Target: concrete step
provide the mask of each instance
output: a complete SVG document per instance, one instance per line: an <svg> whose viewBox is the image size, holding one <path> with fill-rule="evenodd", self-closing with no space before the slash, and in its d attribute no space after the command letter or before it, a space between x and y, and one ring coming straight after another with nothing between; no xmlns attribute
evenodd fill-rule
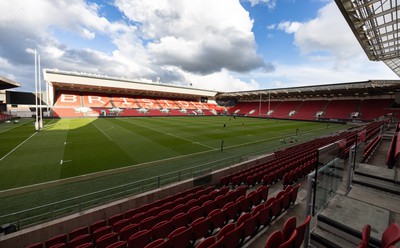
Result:
<svg viewBox="0 0 400 248"><path fill-rule="evenodd" d="M310 236L310 243L313 247L322 248L335 248L352 247L356 247L358 244L353 243L346 240L338 236L333 233L323 229L319 227L316 227L312 232Z"/></svg>
<svg viewBox="0 0 400 248"><path fill-rule="evenodd" d="M369 187L388 192L395 194L400 195L400 186L397 181L396 183L394 180L389 180L384 178L380 178L372 175L362 174L356 172L355 174L352 183L357 184Z"/></svg>
<svg viewBox="0 0 400 248"><path fill-rule="evenodd" d="M322 247L330 247L334 248L339 247L356 247L361 241L362 235L361 230L356 230L350 227L336 221L320 213L317 218L318 222L317 227L311 234L311 244L312 244L318 247L316 244L324 245ZM370 247L380 247L380 241L370 236Z"/></svg>

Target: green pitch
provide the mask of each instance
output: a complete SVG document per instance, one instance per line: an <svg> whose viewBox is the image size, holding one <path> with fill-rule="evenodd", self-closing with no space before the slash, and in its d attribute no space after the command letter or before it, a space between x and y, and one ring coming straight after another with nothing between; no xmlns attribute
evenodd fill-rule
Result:
<svg viewBox="0 0 400 248"><path fill-rule="evenodd" d="M329 130L327 124L323 123L224 117L174 117L170 118L121 118L99 119L68 119L46 120L44 129L40 132L35 133L32 121L27 120L16 123L0 124L0 190L57 180L71 177L129 166L135 167L147 162L198 155L219 157L221 153L221 144L223 139L224 154L235 154L239 151L243 154L266 150L283 144L279 140L293 137L301 139L302 135L326 133L345 126L330 124ZM181 169L172 165L157 172L164 173ZM296 129L300 130L298 136L295 135ZM195 166L187 163L186 167Z"/></svg>

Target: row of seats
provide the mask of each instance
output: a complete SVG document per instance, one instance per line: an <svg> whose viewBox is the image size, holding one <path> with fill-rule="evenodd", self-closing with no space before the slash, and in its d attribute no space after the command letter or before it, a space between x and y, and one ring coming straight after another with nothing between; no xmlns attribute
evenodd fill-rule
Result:
<svg viewBox="0 0 400 248"><path fill-rule="evenodd" d="M400 122L398 122L396 126L395 131L393 135L391 140L390 147L389 147L385 163L389 168L393 168L396 158L398 154L396 154L396 147L400 147L400 140L398 140L398 133L400 130ZM399 146L396 145L399 144Z"/></svg>
<svg viewBox="0 0 400 248"><path fill-rule="evenodd" d="M0 112L0 120L4 120L9 119L13 116L6 114L1 114Z"/></svg>
<svg viewBox="0 0 400 248"><path fill-rule="evenodd" d="M300 156L292 156L284 157L271 160L265 163L248 168L221 178L219 183L222 185L229 185L238 186L244 183L250 186L257 184L263 180L265 185L270 185L279 180L287 171L287 170L295 168L307 162L312 154L310 153L305 153ZM268 179L264 176L268 175Z"/></svg>
<svg viewBox="0 0 400 248"><path fill-rule="evenodd" d="M111 217L107 220L101 220L94 223L87 227L78 228L67 234L62 234L47 240L44 244L46 248L62 243L72 243L71 245L90 239L97 244L98 239L107 234L114 233L118 233L119 239L126 240L135 233L140 230L145 230L152 227L157 223L175 218L176 220L181 222L184 220L191 221L196 218L198 213L203 211L208 212L212 211L217 206L224 206L228 201L233 201L246 193L246 187L242 187L230 192L228 188L222 188L218 190L212 190L212 186L205 189L197 188L180 193L172 197L168 197L136 209L129 210L123 214L118 214ZM180 218L175 216L188 212ZM199 206L203 207L197 211L193 210ZM221 197L228 193L226 197ZM41 247L39 243L36 247Z"/></svg>
<svg viewBox="0 0 400 248"><path fill-rule="evenodd" d="M62 107L52 107L52 116L60 118L75 117L87 117L110 116L135 117L152 116L191 116L195 115L208 116L214 116L222 113L213 109L211 110L187 110L183 111L181 110L167 109L169 110L161 109L154 109L150 110L146 109L140 109L138 108L134 109L122 108L117 111L119 112L112 112L115 111L111 108L88 108L82 111L82 108Z"/></svg>
<svg viewBox="0 0 400 248"><path fill-rule="evenodd" d="M359 119L367 121L373 120L388 113L398 112L396 109L390 109L390 105L394 103L394 99L366 99L364 100L342 100L292 101L277 101L259 102L240 102L229 109L229 113L233 114L251 116L260 116L274 118L279 118L305 120L316 120L318 112L323 114L319 118L330 119L353 119L352 114L357 112L360 113Z"/></svg>
<svg viewBox="0 0 400 248"><path fill-rule="evenodd" d="M43 243L38 243L33 247L50 247L59 243L67 243L67 241L71 241L81 235L88 234L93 235L97 230L96 238L99 238L101 233L103 233L111 229L107 228L111 226L113 231L119 231L123 222L129 219L128 223L134 221L136 225L140 218L144 219L150 217L156 213L162 213L169 209L173 208L177 203L178 205L191 201L189 200L199 199L204 196L212 193L210 192L225 192L229 189L222 189L218 191L214 190L213 187L204 188L199 186L153 202L127 211L125 213L117 214L107 219L97 221L88 226L78 228L66 234L62 234L52 238ZM103 227L107 227L103 230L97 231Z"/></svg>
<svg viewBox="0 0 400 248"><path fill-rule="evenodd" d="M367 141L371 139L371 138L376 136L381 130L381 128L384 123L384 121L379 121L377 122L373 122L369 124L365 127L366 132L366 136L365 140Z"/></svg>
<svg viewBox="0 0 400 248"><path fill-rule="evenodd" d="M306 228L309 225L311 218L309 214L301 224L297 226L297 221L296 217L291 217L285 221L284 225L282 230L278 230L274 232L267 238L265 248L300 248L303 242Z"/></svg>
<svg viewBox="0 0 400 248"><path fill-rule="evenodd" d="M205 215L198 215L196 220L187 222L175 227L175 230L169 234L166 238L161 237L150 239L153 240L149 243L149 238L145 232L138 234L140 238L135 239L135 247L180 247L184 248L191 247L208 247L202 242L211 236L218 240L225 235L230 227L235 226L239 226L247 220L251 216L249 212L255 206L260 204L260 202L266 200L262 196L267 197L268 188L264 187L260 187L257 191L254 191L245 196L244 195L238 198L234 201L229 202L221 208L216 208L207 214ZM144 234L144 243L141 243ZM173 236L177 233L178 237ZM166 223L162 225L168 225Z"/></svg>
<svg viewBox="0 0 400 248"><path fill-rule="evenodd" d="M400 227L397 223L393 223L387 227L383 233L381 239L381 248L395 248L396 244L400 242ZM369 243L370 239L371 227L369 224L365 224L362 230L362 238L358 248L368 248L370 247Z"/></svg>
<svg viewBox="0 0 400 248"><path fill-rule="evenodd" d="M96 222L89 226L76 229L68 234L59 235L45 242L44 246L52 248L61 247L127 247L151 247L156 244L161 245L161 239L164 246L154 246L155 247L196 247L202 243L204 238L215 236L216 242L222 238L224 233L223 229L231 223L235 223L235 227L239 227L243 223L243 227L240 227L240 236L240 243L252 236L260 226L268 225L273 218L277 218L282 212L295 202L297 195L298 187L289 187L284 191L279 192L277 196L268 199L268 187L262 186L246 195L247 186L242 186L230 191L225 188L212 191L207 195L217 195L214 199L205 201L201 206L197 205L191 208L186 212L181 212L169 219L159 220L148 225L142 225L148 223L146 219L134 224L132 220L136 215L132 216L131 221L127 221L116 215L108 219L106 223ZM43 243L27 246L31 248L43 247ZM252 219L251 225L246 222L253 215L258 216ZM184 204L178 204L173 209L179 208ZM258 212L263 212L259 219ZM219 195L214 192L222 192ZM248 225L252 226L249 231ZM122 228L122 223L126 224Z"/></svg>
<svg viewBox="0 0 400 248"><path fill-rule="evenodd" d="M218 111L222 111L225 109L214 103L204 103L193 100L182 100L160 99L143 98L137 97L118 95L110 95L98 93L89 93L67 92L59 92L56 97L54 106L59 107L73 107L114 108L112 107L135 109L143 108L150 109L190 109L196 110L197 109L213 109Z"/></svg>
<svg viewBox="0 0 400 248"><path fill-rule="evenodd" d="M221 248L226 247L240 247L258 233L261 229L270 225L272 221L279 217L284 211L288 209L290 205L293 205L297 197L297 192L299 185L295 188L292 187L278 193L276 197L272 197L264 202L249 208L250 212L244 212L235 223L235 225L232 223L223 227L216 237L207 238L200 243L198 247L202 248L205 247ZM235 204L230 204L233 209ZM245 199L237 199L241 202Z"/></svg>
<svg viewBox="0 0 400 248"><path fill-rule="evenodd" d="M361 162L363 163L369 159L373 152L377 147L382 138L382 135L378 135L373 139L365 146L363 154L363 158Z"/></svg>
<svg viewBox="0 0 400 248"><path fill-rule="evenodd" d="M262 164L251 167L221 178L219 183L222 185L229 185L238 186L244 183L250 186L252 186L262 182L265 185L270 185L280 180L287 174L286 179L283 183L285 188L288 183L291 184L297 181L301 178L305 176L314 169L316 161L317 149L328 144L344 139L347 141L344 148L348 151L350 146L354 141L356 136L356 132L349 132L334 136L314 140L275 153L275 158Z"/></svg>

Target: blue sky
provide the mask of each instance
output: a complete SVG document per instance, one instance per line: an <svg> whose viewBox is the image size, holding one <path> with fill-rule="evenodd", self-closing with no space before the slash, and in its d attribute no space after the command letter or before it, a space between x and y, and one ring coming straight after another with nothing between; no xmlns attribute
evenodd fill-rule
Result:
<svg viewBox="0 0 400 248"><path fill-rule="evenodd" d="M0 41L0 74L23 84L20 90L33 91L33 52L34 48L41 54L42 68L56 68L60 70L86 72L155 82L159 77L163 83L183 85L225 91L249 90L349 82L373 79L399 79L396 75L381 62L370 62L364 53L334 2L329 0L154 0L57 0L30 0L0 1L0 26L2 30Z"/></svg>

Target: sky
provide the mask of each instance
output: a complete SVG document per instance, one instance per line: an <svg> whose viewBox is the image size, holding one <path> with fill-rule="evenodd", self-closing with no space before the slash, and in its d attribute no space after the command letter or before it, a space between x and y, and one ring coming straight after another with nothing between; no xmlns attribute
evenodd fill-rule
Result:
<svg viewBox="0 0 400 248"><path fill-rule="evenodd" d="M20 91L34 91L34 49L40 54L42 68L91 73L151 82L188 86L226 92L328 84L379 79L399 79L383 62L370 62L334 2L330 0L148 0L17 0L10 1L0 0L0 74L21 83Z"/></svg>

